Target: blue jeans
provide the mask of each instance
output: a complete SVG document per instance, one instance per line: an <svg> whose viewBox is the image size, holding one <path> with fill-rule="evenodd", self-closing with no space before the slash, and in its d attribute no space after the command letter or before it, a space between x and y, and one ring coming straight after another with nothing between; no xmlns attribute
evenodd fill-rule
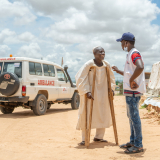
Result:
<svg viewBox="0 0 160 160"><path fill-rule="evenodd" d="M142 137L141 122L139 114L139 102L141 97L140 96L136 97L135 97L134 93L132 97L128 96L126 96L127 111L127 115L129 119L131 134L130 139L130 143L134 145L136 147L141 147L139 148L143 147L142 142Z"/></svg>

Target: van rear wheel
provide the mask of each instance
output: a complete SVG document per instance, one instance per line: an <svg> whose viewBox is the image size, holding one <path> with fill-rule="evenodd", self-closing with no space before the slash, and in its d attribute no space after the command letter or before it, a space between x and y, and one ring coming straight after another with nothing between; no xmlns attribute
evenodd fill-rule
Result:
<svg viewBox="0 0 160 160"><path fill-rule="evenodd" d="M4 107L0 106L0 109L3 114L10 114L14 111L14 107L12 108L13 107L9 108L10 107Z"/></svg>
<svg viewBox="0 0 160 160"><path fill-rule="evenodd" d="M46 112L48 105L46 97L42 94L39 94L36 99L36 102L35 106L32 107L33 111L35 115L44 115Z"/></svg>
<svg viewBox="0 0 160 160"><path fill-rule="evenodd" d="M72 109L78 109L79 108L80 98L80 97L78 93L79 92L75 92L72 98L71 105Z"/></svg>

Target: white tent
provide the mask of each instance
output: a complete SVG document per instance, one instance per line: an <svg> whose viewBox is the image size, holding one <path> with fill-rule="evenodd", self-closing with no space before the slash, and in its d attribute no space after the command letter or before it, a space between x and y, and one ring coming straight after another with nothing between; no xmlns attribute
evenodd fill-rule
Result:
<svg viewBox="0 0 160 160"><path fill-rule="evenodd" d="M148 93L156 96L160 95L160 62L158 62L154 64L153 63L152 70L149 81L148 88Z"/></svg>

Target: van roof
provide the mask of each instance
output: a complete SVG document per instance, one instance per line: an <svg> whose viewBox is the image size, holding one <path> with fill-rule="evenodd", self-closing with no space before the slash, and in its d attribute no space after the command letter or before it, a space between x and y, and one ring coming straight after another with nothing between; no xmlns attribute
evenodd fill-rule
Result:
<svg viewBox="0 0 160 160"><path fill-rule="evenodd" d="M49 61L37 59L24 57L2 57L4 58L0 58L0 62L4 62L3 61L7 62L12 61L29 61L33 62L42 63L51 64L57 66L59 68L63 68L61 66L55 63Z"/></svg>

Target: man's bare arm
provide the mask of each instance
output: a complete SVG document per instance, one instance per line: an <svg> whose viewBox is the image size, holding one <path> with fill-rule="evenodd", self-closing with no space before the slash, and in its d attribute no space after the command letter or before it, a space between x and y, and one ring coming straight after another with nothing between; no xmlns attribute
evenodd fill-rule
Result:
<svg viewBox="0 0 160 160"><path fill-rule="evenodd" d="M113 71L114 71L123 76L124 74L124 72L120 70L115 66L112 67Z"/></svg>
<svg viewBox="0 0 160 160"><path fill-rule="evenodd" d="M144 67L143 63L141 59L138 59L135 64L136 66L136 68L133 74L130 79L130 82L132 82L141 74L144 69Z"/></svg>

